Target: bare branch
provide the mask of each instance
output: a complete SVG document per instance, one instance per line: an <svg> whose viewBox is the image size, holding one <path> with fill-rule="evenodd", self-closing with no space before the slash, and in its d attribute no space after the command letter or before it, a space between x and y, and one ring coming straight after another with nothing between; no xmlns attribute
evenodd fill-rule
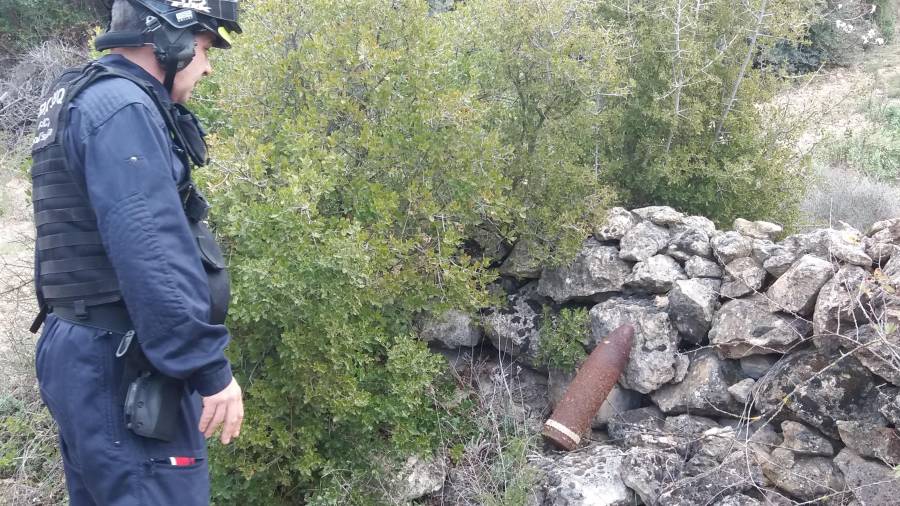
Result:
<svg viewBox="0 0 900 506"><path fill-rule="evenodd" d="M713 143L718 142L722 134L722 130L726 119L733 106L738 91L754 52L756 48L756 43L762 28L763 21L766 15L767 0L762 0L760 8L757 16L756 27L753 34L744 60L738 75L735 80L730 96L724 105L723 112L717 123Z"/></svg>

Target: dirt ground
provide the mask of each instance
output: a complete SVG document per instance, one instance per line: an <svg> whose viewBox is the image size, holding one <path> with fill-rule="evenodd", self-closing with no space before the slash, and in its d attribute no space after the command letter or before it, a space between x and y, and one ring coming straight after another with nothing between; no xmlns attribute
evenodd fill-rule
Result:
<svg viewBox="0 0 900 506"><path fill-rule="evenodd" d="M900 41L896 39L886 46L872 46L865 52L861 61L851 67L825 70L811 75L797 77L795 87L775 99L775 105L784 106L791 115L808 126L800 136L796 147L799 152L807 154L823 141L863 129L871 123L865 114L872 106L885 107L900 104Z"/></svg>
<svg viewBox="0 0 900 506"><path fill-rule="evenodd" d="M5 386L12 386L25 379L19 376L31 361L31 352L35 337L27 331L31 318L37 313L31 280L33 261L34 228L32 223L30 203L27 196L27 184L24 177L7 170L5 174L0 174L0 202L2 209L0 216L0 395L4 394Z"/></svg>

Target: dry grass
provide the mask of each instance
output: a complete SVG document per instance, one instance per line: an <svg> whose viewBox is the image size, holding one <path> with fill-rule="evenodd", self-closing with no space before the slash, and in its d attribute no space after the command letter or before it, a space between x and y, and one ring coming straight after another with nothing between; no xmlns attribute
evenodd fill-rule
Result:
<svg viewBox="0 0 900 506"><path fill-rule="evenodd" d="M84 60L84 53L57 43L47 43L30 51L0 81L0 506L65 504L64 483L61 462L58 454L56 428L40 397L34 370L34 349L37 336L27 331L37 311L32 282L34 230L31 219L31 207L27 192L28 183L23 170L27 157L28 138L41 96L48 91L57 74L64 68Z"/></svg>
<svg viewBox="0 0 900 506"><path fill-rule="evenodd" d="M444 442L451 466L444 488L427 502L432 505L487 506L520 506L526 504L537 504L539 473L529 462L539 454L541 424L547 415L546 389L536 385L537 374L526 370L517 364L504 362L502 358L495 355L488 360L468 357L466 365L456 368L460 396L458 400L468 406L463 424L470 424L469 429L460 431L459 420L446 419L446 434L464 434L461 438ZM447 412L460 412L459 405Z"/></svg>
<svg viewBox="0 0 900 506"><path fill-rule="evenodd" d="M836 226L841 220L864 232L873 222L891 218L900 217L900 187L842 168L836 167L818 166L815 182L810 187L802 205L802 210L810 227L825 227Z"/></svg>
<svg viewBox="0 0 900 506"><path fill-rule="evenodd" d="M39 107L42 97L48 93L54 81L65 69L87 61L87 56L84 50L72 47L56 41L49 41L30 50L0 81L0 131L6 134L4 150L21 150L23 137L30 135L35 117Z"/></svg>

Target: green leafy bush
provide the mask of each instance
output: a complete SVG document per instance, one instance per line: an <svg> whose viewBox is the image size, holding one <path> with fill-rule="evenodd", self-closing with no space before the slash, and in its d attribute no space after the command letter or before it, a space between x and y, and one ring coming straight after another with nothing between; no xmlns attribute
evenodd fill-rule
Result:
<svg viewBox="0 0 900 506"><path fill-rule="evenodd" d="M438 447L446 413L438 361L414 335L415 316L455 308L474 310L487 304L486 286L494 277L485 259L465 246L474 229L489 230L510 243L523 238L537 242L539 261L565 262L578 250L593 221L611 202L670 204L726 222L736 216L785 219L795 204L795 184L782 133L772 131L754 102L768 99L778 87L751 68L740 69L748 49L743 37L751 18L733 13L729 2L704 2L677 61L669 50L672 28L639 1L632 16L616 12L612 2L487 0L459 4L449 13L429 16L426 2L399 0L279 2L259 0L250 5L243 39L218 61L201 110L215 125L213 145L220 162L201 176L215 207L214 224L228 246L234 283L232 359L247 396L247 424L235 447L213 449L217 504L370 504L383 500L378 484L387 467L371 464ZM715 51L716 29L737 38L721 55ZM674 109L670 77L674 68L677 78L681 107ZM788 14L774 11L763 19L790 22ZM566 315L561 335L583 314ZM564 341L561 361L572 361ZM675 0L653 4L671 10Z"/></svg>
<svg viewBox="0 0 900 506"><path fill-rule="evenodd" d="M584 347L587 343L589 336L589 315L586 308L564 308L554 316L547 307L544 312L544 322L540 330L540 343L537 355L537 362L547 367L569 371L573 370L586 355Z"/></svg>
<svg viewBox="0 0 900 506"><path fill-rule="evenodd" d="M870 124L859 130L848 130L843 136L828 143L821 156L827 164L842 166L856 171L871 179L883 181L900 181L900 107L875 105L871 101L867 103L865 112Z"/></svg>
<svg viewBox="0 0 900 506"><path fill-rule="evenodd" d="M791 127L780 122L771 110L762 107L784 83L777 78L750 65L755 54L771 45L778 36L794 39L803 36L792 22L808 2L753 3L752 10L735 9L731 2L709 2L700 9L678 0L662 2L640 2L627 13L612 3L600 14L631 36L622 41L627 50L629 90L621 97L608 99L607 118L595 136L603 180L618 189L630 206L667 204L687 212L706 215L721 225L730 224L734 218L793 220L801 188L800 176L806 168L795 160L790 147Z"/></svg>
<svg viewBox="0 0 900 506"><path fill-rule="evenodd" d="M874 14L874 21L879 28L883 36L885 43L890 43L893 39L895 28L897 12L897 7L895 2L891 0L875 0L871 3L876 7Z"/></svg>
<svg viewBox="0 0 900 506"><path fill-rule="evenodd" d="M34 45L51 38L83 42L90 24L101 24L98 16L101 12L102 0L0 0L0 39L0 58L7 56L12 57Z"/></svg>

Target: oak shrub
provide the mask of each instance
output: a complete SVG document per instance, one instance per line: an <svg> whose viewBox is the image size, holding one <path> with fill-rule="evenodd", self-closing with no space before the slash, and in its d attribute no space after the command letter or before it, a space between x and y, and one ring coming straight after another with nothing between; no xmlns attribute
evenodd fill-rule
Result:
<svg viewBox="0 0 900 506"><path fill-rule="evenodd" d="M772 219L790 214L796 205L794 166L755 102L771 98L779 83L750 67L738 78L751 13L734 13L727 2L705 2L683 43L695 45L673 60L670 32L649 9L671 9L686 2L634 2L636 11L624 14L610 1L487 0L457 4L451 12L431 16L424 0L313 0L302 2L255 0L245 14L245 33L231 52L221 55L197 105L210 127L217 164L199 174L214 206L213 221L228 249L234 285L231 356L246 394L247 420L235 446L213 448L215 501L219 504L368 504L386 501L390 460L413 452L428 453L472 429L446 400L452 387L443 376L444 365L415 337L414 322L422 315L459 307L473 312L491 302L485 288L494 278L495 261L470 240L485 234L509 245L524 237L538 244L535 253L549 264L568 261L608 205L668 204L726 222L737 216ZM721 54L713 52L719 32L739 38ZM673 68L681 95L681 109L672 108ZM725 115L718 141L708 124ZM741 81L734 103L722 104L736 81Z"/></svg>

